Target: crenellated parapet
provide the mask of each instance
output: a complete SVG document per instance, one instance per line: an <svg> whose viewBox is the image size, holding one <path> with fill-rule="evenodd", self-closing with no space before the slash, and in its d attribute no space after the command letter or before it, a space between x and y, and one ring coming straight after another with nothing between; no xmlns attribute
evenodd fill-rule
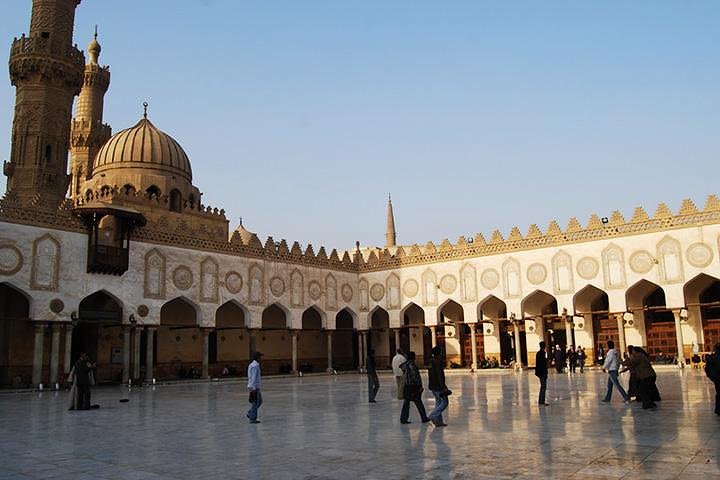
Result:
<svg viewBox="0 0 720 480"><path fill-rule="evenodd" d="M715 195L709 195L702 210L698 209L692 200L684 199L676 214L664 203L660 203L651 217L641 206L635 209L629 222L619 211L614 211L610 217L601 217L596 214L591 215L584 227L576 217L570 218L565 229L561 229L558 222L554 220L550 222L544 234L535 223L530 226L526 235L522 235L521 230L513 226L506 239L498 229L492 233L488 242L480 232L473 238L460 237L454 245L446 237L437 247L431 240L423 246L416 244L398 248L393 251L386 249L368 252L364 259L364 263L359 266L360 271L376 271L396 268L404 266L438 262L507 253L518 251L634 235L716 223L720 223L720 199Z"/></svg>
<svg viewBox="0 0 720 480"><path fill-rule="evenodd" d="M13 86L34 75L39 74L44 78L52 81L57 84L71 88L74 95L78 95L83 84L85 59L83 52L75 46L66 46L61 43L52 41L48 38L39 37L27 37L23 35L19 38L15 38L11 47L9 61L9 69L11 82Z"/></svg>

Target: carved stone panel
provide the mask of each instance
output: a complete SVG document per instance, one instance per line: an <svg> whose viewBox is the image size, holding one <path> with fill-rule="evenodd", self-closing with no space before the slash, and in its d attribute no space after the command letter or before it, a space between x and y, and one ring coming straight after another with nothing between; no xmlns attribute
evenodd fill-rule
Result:
<svg viewBox="0 0 720 480"><path fill-rule="evenodd" d="M640 250L631 254L629 258L629 265L632 271L639 274L644 274L648 272L653 268L654 264L654 259L650 253L645 250Z"/></svg>
<svg viewBox="0 0 720 480"><path fill-rule="evenodd" d="M611 244L602 251L602 258L604 278L605 289L618 289L626 287L626 278L624 254L622 249L616 245Z"/></svg>
<svg viewBox="0 0 720 480"><path fill-rule="evenodd" d="M259 265L253 264L249 270L249 303L255 305L262 305L264 298L264 271Z"/></svg>
<svg viewBox="0 0 720 480"><path fill-rule="evenodd" d="M499 284L500 280L500 276L497 270L490 268L485 270L484 270L481 276L481 283L483 287L489 290L495 289Z"/></svg>
<svg viewBox="0 0 720 480"><path fill-rule="evenodd" d="M457 288L457 280L454 275L449 274L445 274L440 280L440 289L444 294L449 295L455 292Z"/></svg>
<svg viewBox="0 0 720 480"><path fill-rule="evenodd" d="M275 276L270 280L269 285L270 291L274 297L280 297L284 294L285 290L285 283L281 277Z"/></svg>
<svg viewBox="0 0 720 480"><path fill-rule="evenodd" d="M322 295L322 287L319 282L314 280L309 283L308 290L309 297L314 301L319 300Z"/></svg>
<svg viewBox="0 0 720 480"><path fill-rule="evenodd" d="M21 269L23 265L23 256L20 250L13 245L5 243L0 243L0 275L13 275Z"/></svg>
<svg viewBox="0 0 720 480"><path fill-rule="evenodd" d="M596 277L599 271L599 266L598 261L591 257L584 257L577 263L577 269L578 275L582 278L586 280L590 280Z"/></svg>
<svg viewBox="0 0 720 480"><path fill-rule="evenodd" d="M369 311L369 286L367 280L363 278L359 283L360 305L360 311Z"/></svg>
<svg viewBox="0 0 720 480"><path fill-rule="evenodd" d="M173 272L173 282L176 288L180 290L185 290L190 289L193 283L194 277L192 271L186 266L182 265L175 268Z"/></svg>
<svg viewBox="0 0 720 480"><path fill-rule="evenodd" d="M59 241L47 233L33 242L33 256L31 270L31 288L35 290L41 290L54 291L58 289L61 248Z"/></svg>
<svg viewBox="0 0 720 480"><path fill-rule="evenodd" d="M144 298L164 299L166 294L166 258L156 249L151 249L145 256L144 289Z"/></svg>
<svg viewBox="0 0 720 480"><path fill-rule="evenodd" d="M409 279L404 282L403 288L403 292L405 296L410 297L414 297L418 294L419 290L419 286L417 281L413 279Z"/></svg>
<svg viewBox="0 0 720 480"><path fill-rule="evenodd" d="M477 281L476 270L474 266L467 264L461 270L462 297L464 302L472 302L477 301Z"/></svg>
<svg viewBox="0 0 720 480"><path fill-rule="evenodd" d="M388 309L399 309L401 300L400 299L400 281L399 277L395 274L391 274L386 278L387 297L386 302Z"/></svg>
<svg viewBox="0 0 720 480"><path fill-rule="evenodd" d="M370 296L374 302L378 302L382 300L385 295L385 289L383 285L379 283L374 283L370 290Z"/></svg>
<svg viewBox="0 0 720 480"><path fill-rule="evenodd" d="M291 300L291 305L294 307L300 307L304 306L304 280L302 275L299 270L295 269L291 274L290 278Z"/></svg>
<svg viewBox="0 0 720 480"><path fill-rule="evenodd" d="M209 256L202 261L200 268L200 301L205 302L217 302L219 297L218 286L219 288L219 277L218 279L219 268L216 261Z"/></svg>
<svg viewBox="0 0 720 480"><path fill-rule="evenodd" d="M342 299L346 302L351 302L353 298L353 293L354 295L353 289L349 284L345 283L342 287L341 291Z"/></svg>
<svg viewBox="0 0 720 480"><path fill-rule="evenodd" d="M527 279L531 284L536 285L543 283L547 277L547 269L543 264L539 263L533 263L528 267L527 274Z"/></svg>
<svg viewBox="0 0 720 480"><path fill-rule="evenodd" d="M328 274L325 279L326 303L326 308L329 310L333 310L337 309L338 301L337 282L335 278L332 274Z"/></svg>
<svg viewBox="0 0 720 480"><path fill-rule="evenodd" d="M235 294L239 293L243 286L243 278L237 271L231 271L226 274L225 279L225 287L230 293Z"/></svg>
<svg viewBox="0 0 720 480"><path fill-rule="evenodd" d="M506 298L517 298L521 296L522 292L522 286L520 269L520 265L518 261L512 258L509 258L502 264L503 276L504 294Z"/></svg>
<svg viewBox="0 0 720 480"><path fill-rule="evenodd" d="M574 290L574 282L571 256L565 252L561 251L553 256L552 263L554 284L555 294L561 294L572 293Z"/></svg>
<svg viewBox="0 0 720 480"><path fill-rule="evenodd" d="M436 306L438 303L438 292L437 277L434 271L427 269L422 273L422 282L423 302L424 306Z"/></svg>
<svg viewBox="0 0 720 480"><path fill-rule="evenodd" d="M657 258L659 262L660 270L660 281L664 283L679 283L683 281L684 277L684 271L682 263L682 255L679 241L667 236L657 245Z"/></svg>
<svg viewBox="0 0 720 480"><path fill-rule="evenodd" d="M696 243L689 246L686 253L688 263L697 268L703 268L709 266L713 259L713 253L711 248L707 244L701 243Z"/></svg>

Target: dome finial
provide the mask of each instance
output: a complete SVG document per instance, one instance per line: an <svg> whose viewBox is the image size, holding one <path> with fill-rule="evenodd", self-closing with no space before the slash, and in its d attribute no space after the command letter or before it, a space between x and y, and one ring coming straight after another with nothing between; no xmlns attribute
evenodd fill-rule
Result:
<svg viewBox="0 0 720 480"><path fill-rule="evenodd" d="M98 34L98 26L96 23L95 28L94 35L94 39L97 40Z"/></svg>
<svg viewBox="0 0 720 480"><path fill-rule="evenodd" d="M148 102L144 101L146 102L143 102L144 112L143 116L144 116L145 119L147 119L147 114Z"/></svg>
<svg viewBox="0 0 720 480"><path fill-rule="evenodd" d="M101 46L97 40L98 34L98 26L96 23L95 27L93 40L89 43L88 47L89 57L89 63L94 65L98 65L99 56L101 52Z"/></svg>

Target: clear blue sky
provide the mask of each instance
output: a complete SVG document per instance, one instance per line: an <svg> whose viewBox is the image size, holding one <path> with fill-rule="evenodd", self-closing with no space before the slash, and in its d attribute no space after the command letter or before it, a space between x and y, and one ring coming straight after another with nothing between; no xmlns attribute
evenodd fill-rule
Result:
<svg viewBox="0 0 720 480"><path fill-rule="evenodd" d="M233 229L242 215L248 228L260 234L340 248L384 243L386 193L393 193L399 243L435 241L499 229L505 234L516 224L524 234L532 222L544 229L553 218L564 227L572 215L585 224L591 212L606 215L619 208L628 220L634 206L643 205L651 214L659 200L676 210L681 199L690 195L701 207L707 194L718 193L720 150L720 1L390 1L82 0L76 19L75 41L84 49L96 23L100 24L101 62L111 65L112 78L104 117L116 132L134 124L141 116L143 100L150 102L149 119L180 142L191 159L195 183L204 194L205 203L226 208ZM31 1L3 1L0 37L8 49L12 38L28 31ZM8 159L14 91L6 78L0 85L0 159Z"/></svg>

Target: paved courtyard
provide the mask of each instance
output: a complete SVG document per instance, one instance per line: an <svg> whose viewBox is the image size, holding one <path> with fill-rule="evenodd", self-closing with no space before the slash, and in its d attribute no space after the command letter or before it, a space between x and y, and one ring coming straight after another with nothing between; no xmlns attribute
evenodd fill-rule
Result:
<svg viewBox="0 0 720 480"><path fill-rule="evenodd" d="M448 385L453 391L444 429L421 424L413 406L410 425L399 425L400 402L394 399L394 378L383 374L377 404L367 404L365 376L353 375L265 379L261 424L251 425L246 421L247 397L243 382L197 383L133 389L126 404L118 400L129 395L124 387L95 388L93 402L103 405L99 411L66 412L67 392L0 394L0 479L54 478L79 480L88 479L393 479L556 478L701 479L720 478L720 419L711 413L711 387L700 371L659 371L658 385L663 399L657 412L642 411L638 405L626 406L617 396L610 405L598 402L606 377L601 373L551 375L548 383L550 408L535 405L538 385L532 373L497 372L448 374ZM426 397L426 407L434 403Z"/></svg>

